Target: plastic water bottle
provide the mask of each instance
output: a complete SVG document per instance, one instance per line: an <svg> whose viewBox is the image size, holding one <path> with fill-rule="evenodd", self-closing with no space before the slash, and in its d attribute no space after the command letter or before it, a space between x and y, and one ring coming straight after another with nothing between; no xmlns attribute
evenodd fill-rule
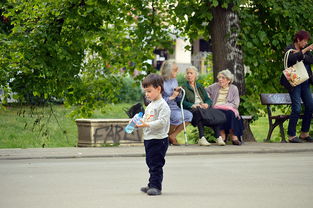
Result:
<svg viewBox="0 0 313 208"><path fill-rule="evenodd" d="M132 133L133 131L136 126L136 124L140 124L142 122L140 121L143 116L143 113L141 112L137 114L132 118L131 122L124 128L124 129L126 133Z"/></svg>

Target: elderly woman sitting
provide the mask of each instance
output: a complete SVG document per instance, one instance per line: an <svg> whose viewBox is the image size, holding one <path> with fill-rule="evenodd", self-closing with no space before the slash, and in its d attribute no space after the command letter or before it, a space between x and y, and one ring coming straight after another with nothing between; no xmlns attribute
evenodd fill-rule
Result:
<svg viewBox="0 0 313 208"><path fill-rule="evenodd" d="M209 126L214 128L215 132L215 137L217 137L217 141L218 145L225 145L223 139L219 135L219 131L218 126L210 126L207 120L202 117L200 110L203 109L207 109L211 106L212 102L210 98L208 97L207 93L202 85L196 81L198 75L198 71L196 67L191 66L186 69L186 73L185 77L188 81L182 86L186 93L183 102L183 107L188 110L190 110L193 114L193 118L191 122L193 126L197 126L199 131L199 138L198 145L209 146L210 144L204 136L204 126Z"/></svg>
<svg viewBox="0 0 313 208"><path fill-rule="evenodd" d="M238 89L235 85L231 84L233 81L233 74L228 70L224 70L219 72L217 77L219 82L213 84L206 88L206 90L213 102L213 107L221 110L226 114L227 121L221 128L220 134L225 142L226 138L226 135L230 134L233 145L240 145L241 143L239 139L243 133L243 123L238 111L238 108L240 103L240 99Z"/></svg>

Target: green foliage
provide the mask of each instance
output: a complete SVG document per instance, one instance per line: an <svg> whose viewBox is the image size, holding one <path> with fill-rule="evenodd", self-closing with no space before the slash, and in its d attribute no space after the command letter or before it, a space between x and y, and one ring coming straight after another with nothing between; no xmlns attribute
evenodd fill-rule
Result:
<svg viewBox="0 0 313 208"><path fill-rule="evenodd" d="M1 15L10 22L5 23L8 28L6 33L1 33L0 58L0 87L5 87L17 93L17 98L22 102L28 102L27 97L29 95L42 99L63 98L68 105L76 105L80 108L75 112L79 116L88 116L96 108L103 108L107 103L118 102L116 95L122 84L116 77L124 69L124 74L132 74L135 70L151 72L155 70L145 61L153 58L153 50L157 47L163 47L168 48L172 42L168 26L164 24L168 7L163 8L164 1L153 1L149 2L134 0L107 1L93 0L36 0L30 1L8 0L1 4ZM0 28L4 28L2 20Z"/></svg>
<svg viewBox="0 0 313 208"><path fill-rule="evenodd" d="M212 20L211 8L219 6L225 8L229 8L238 13L240 20L240 24L241 28L239 40L244 57L244 63L247 67L246 84L246 93L242 98L240 113L248 115L253 115L257 118L256 114L264 111L260 111L265 108L261 106L259 100L259 94L269 92L280 92L285 91L279 83L280 74L283 68L282 62L284 49L287 45L292 43L292 36L299 30L303 29L312 33L313 21L310 15L313 12L312 1L294 1L274 0L262 1L258 0L248 1L228 1L208 0L206 1L179 1L175 11L175 15L183 24L176 24L192 40L202 36L203 37L209 39L210 35L210 23Z"/></svg>
<svg viewBox="0 0 313 208"><path fill-rule="evenodd" d="M312 1L290 1L276 0L260 1L256 0L254 1L250 1L249 7L242 7L239 13L241 21L241 37L240 37L242 49L244 53L244 64L249 67L249 71L246 77L247 92L243 99L244 99L257 108L261 106L254 101L259 100L258 96L260 93L279 92L285 91L279 83L279 79L283 68L283 61L284 49L287 45L292 43L292 38L295 33L300 30L306 30L312 33L313 21L309 14L313 13Z"/></svg>
<svg viewBox="0 0 313 208"><path fill-rule="evenodd" d="M185 35L192 40L195 40L200 37L209 40L210 36L210 24L213 18L212 8L219 6L226 9L230 8L234 10L239 10L240 6L247 4L248 0L206 0L202 1L188 0L174 1L175 6L171 6L176 9L174 9L171 14L172 16L172 20L171 24L175 25L180 30L183 35Z"/></svg>
<svg viewBox="0 0 313 208"><path fill-rule="evenodd" d="M120 91L117 95L119 102L124 103L130 103L134 104L138 102L143 102L143 97L144 95L138 82L135 82L132 78L128 76L129 77L124 77L122 81L122 86L123 86L120 90Z"/></svg>
<svg viewBox="0 0 313 208"><path fill-rule="evenodd" d="M240 113L248 115L253 115L257 118L256 114L261 112L264 107L260 105L259 98L259 93L274 92L280 92L285 91L279 83L279 79L283 66L282 62L284 49L288 44L292 43L292 36L299 30L303 29L312 33L313 21L310 15L313 12L312 1L307 0L303 1L294 1L274 0L262 1L258 0L246 1L209 0L203 1L185 1L180 1L175 8L174 19L174 25L178 27L184 35L188 36L192 40L201 37L206 39L210 39L210 24L213 18L211 8L219 6L232 9L239 15L241 28L239 40L244 57L244 63L247 67L246 84L246 93L242 98Z"/></svg>
<svg viewBox="0 0 313 208"><path fill-rule="evenodd" d="M153 49L158 48L165 48L171 50L173 42L170 36L174 35L187 37L193 40L199 37L210 40L210 24L213 17L211 8L218 7L232 10L238 13L241 21L240 42L244 57L244 62L248 69L248 73L246 77L246 95L242 97L241 112L253 115L260 109L258 94L262 92L279 92L283 90L279 83L279 77L283 66L282 62L283 50L287 44L291 43L293 34L300 29L304 29L312 33L313 19L309 16L313 13L312 0L297 1L271 0L266 1L254 0L205 0L201 1L189 0L120 0L116 1L100 0L34 0L30 1L14 0L5 0L0 2L0 87L5 89L5 97L9 99L10 91L16 92L15 98L22 102L49 100L63 100L68 105L73 105L79 107L75 110L76 116L88 116L96 109L105 110L106 103L116 103L130 98L117 96L124 85L129 86L130 82L117 77L132 75L136 71L154 72L153 67L146 61L153 59ZM206 86L212 83L210 75L207 76L202 83ZM140 80L143 76L139 76L134 79ZM137 95L137 90L131 92ZM174 30L171 25L175 26Z"/></svg>
<svg viewBox="0 0 313 208"><path fill-rule="evenodd" d="M211 72L212 73L200 74L198 75L197 82L201 83L204 87L206 87L214 83L213 77L213 73ZM186 82L185 75L185 73L179 73L176 78L178 82L178 83L180 86L184 83Z"/></svg>

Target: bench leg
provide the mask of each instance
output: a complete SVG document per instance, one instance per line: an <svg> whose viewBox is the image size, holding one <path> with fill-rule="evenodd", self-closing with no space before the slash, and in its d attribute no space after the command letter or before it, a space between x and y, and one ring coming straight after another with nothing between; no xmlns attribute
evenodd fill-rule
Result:
<svg viewBox="0 0 313 208"><path fill-rule="evenodd" d="M276 126L272 125L270 125L269 128L268 134L266 139L263 141L267 142L270 142L270 139L273 131Z"/></svg>
<svg viewBox="0 0 313 208"><path fill-rule="evenodd" d="M282 142L286 142L285 137L284 129L283 124L288 118L283 118L285 119L276 119L274 123L275 124L271 124L270 122L269 126L269 130L267 138L265 141L265 142L269 142L273 131L278 125L280 127L280 131L282 139Z"/></svg>
<svg viewBox="0 0 313 208"><path fill-rule="evenodd" d="M286 143L287 142L285 138L285 134L284 130L283 123L281 123L279 124L281 137L282 138L281 143Z"/></svg>

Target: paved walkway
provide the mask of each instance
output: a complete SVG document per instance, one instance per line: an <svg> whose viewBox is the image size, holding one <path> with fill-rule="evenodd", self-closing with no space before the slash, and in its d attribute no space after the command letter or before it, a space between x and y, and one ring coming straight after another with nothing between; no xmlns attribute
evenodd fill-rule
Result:
<svg viewBox="0 0 313 208"><path fill-rule="evenodd" d="M117 147L111 147L79 148L39 148L15 149L0 149L0 160L15 159L54 159L58 158L62 159L69 158L88 158L111 157L144 157L144 148L142 144L139 145L129 146L124 145ZM206 147L195 145L170 146L167 153L167 156L178 155L201 155L224 154L240 154L245 153L249 154L256 153L281 153L304 152L313 152L313 143L302 143L298 144L284 143L246 143L244 145L238 146L231 145L221 146L213 145L209 147Z"/></svg>

